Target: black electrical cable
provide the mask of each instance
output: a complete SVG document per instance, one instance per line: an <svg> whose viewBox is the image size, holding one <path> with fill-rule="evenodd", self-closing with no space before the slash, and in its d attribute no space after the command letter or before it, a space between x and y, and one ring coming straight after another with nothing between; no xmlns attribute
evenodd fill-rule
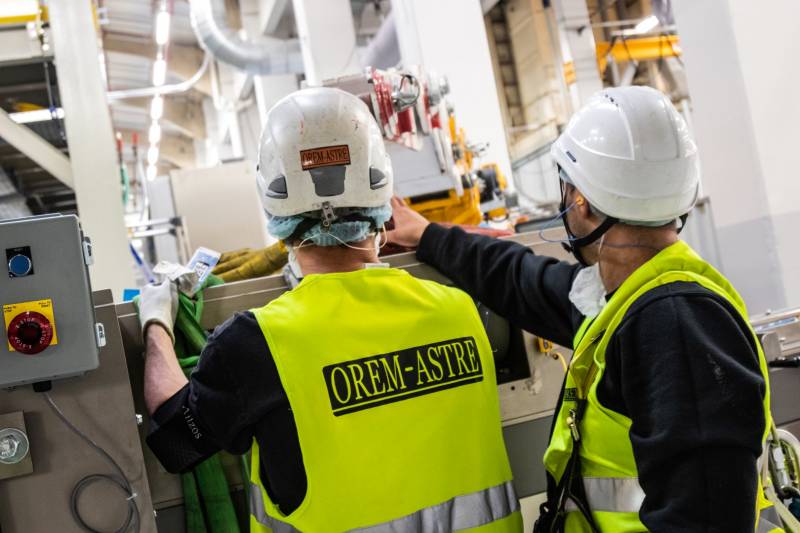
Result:
<svg viewBox="0 0 800 533"><path fill-rule="evenodd" d="M69 421L47 392L43 392L45 399L54 412L68 428L85 442L107 461L116 471L116 475L102 474L90 474L79 480L73 489L70 499L70 509L73 517L77 524L86 531L92 533L104 533L89 526L81 516L78 506L79 500L84 490L93 483L103 481L111 483L119 487L127 494L128 512L126 519L122 526L113 533L125 533L129 531L140 532L140 516L138 507L135 501L136 495L130 482L119 465L111 455Z"/></svg>

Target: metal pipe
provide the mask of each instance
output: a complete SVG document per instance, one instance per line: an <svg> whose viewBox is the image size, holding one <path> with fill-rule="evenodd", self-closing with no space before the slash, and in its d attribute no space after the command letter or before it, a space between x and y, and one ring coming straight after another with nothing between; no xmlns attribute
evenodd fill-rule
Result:
<svg viewBox="0 0 800 533"><path fill-rule="evenodd" d="M185 92L192 88L202 77L208 69L210 62L210 56L207 52L199 69L188 79L182 82L175 84L114 91L107 92L107 100L113 101L130 98L145 97L154 96L158 94L163 95Z"/></svg>
<svg viewBox="0 0 800 533"><path fill-rule="evenodd" d="M610 36L609 31L607 24L608 22L608 18L606 0L598 0L598 8L600 17L602 22L602 26L604 37L606 41L610 40Z"/></svg>
<svg viewBox="0 0 800 533"><path fill-rule="evenodd" d="M384 69L394 67L400 63L401 59L400 51L395 22L394 13L390 12L381 25L367 46L362 57L363 66L369 66Z"/></svg>
<svg viewBox="0 0 800 533"><path fill-rule="evenodd" d="M287 40L260 37L252 40L245 40L234 30L224 25L224 17L225 11L224 0L190 0L192 26L200 45L216 59L227 64L256 75L299 73L304 72L304 65L299 40L295 39Z"/></svg>
<svg viewBox="0 0 800 533"><path fill-rule="evenodd" d="M150 228L158 226L179 226L182 222L179 218L175 217L167 218L153 219L137 222L125 224L128 229L148 227Z"/></svg>
<svg viewBox="0 0 800 533"><path fill-rule="evenodd" d="M555 11L551 4L544 10L544 14L551 45L553 52L556 57L554 64L557 74L559 90L563 102L565 107L567 118L576 110L572 109L572 99L570 98L569 89L566 84L564 73L564 67L563 54L561 48L561 44L558 37L558 26L555 22Z"/></svg>
<svg viewBox="0 0 800 533"><path fill-rule="evenodd" d="M599 23L594 23L590 25L593 27L598 27L602 28L609 27L634 26L640 22L641 22L642 18L637 18L635 19L614 20L608 21L603 21Z"/></svg>
<svg viewBox="0 0 800 533"><path fill-rule="evenodd" d="M657 36L661 36L667 34L671 35L676 33L677 29L676 25L670 26L660 26L656 29L646 32L638 32L633 29L616 30L612 32L612 36L617 37L636 37Z"/></svg>
<svg viewBox="0 0 800 533"><path fill-rule="evenodd" d="M164 228L166 229L152 230L148 230L133 232L132 237L137 239L151 237L174 234L172 228Z"/></svg>
<svg viewBox="0 0 800 533"><path fill-rule="evenodd" d="M617 12L618 19L623 20L629 19L628 18L627 0L616 0L615 4Z"/></svg>

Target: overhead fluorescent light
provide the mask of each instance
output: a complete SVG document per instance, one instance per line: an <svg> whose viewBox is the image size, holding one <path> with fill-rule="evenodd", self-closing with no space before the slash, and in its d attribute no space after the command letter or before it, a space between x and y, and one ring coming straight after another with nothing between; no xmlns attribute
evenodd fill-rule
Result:
<svg viewBox="0 0 800 533"><path fill-rule="evenodd" d="M155 165L148 165L146 172L146 176L149 182L150 181L154 181L157 176L157 169Z"/></svg>
<svg viewBox="0 0 800 533"><path fill-rule="evenodd" d="M40 109L31 111L10 113L9 115L17 124L24 124L49 121L54 118L63 119L64 117L64 110L61 108L56 108L52 114L50 109Z"/></svg>
<svg viewBox="0 0 800 533"><path fill-rule="evenodd" d="M164 45L169 41L170 27L170 13L165 10L161 10L156 14L155 29L155 40L158 45Z"/></svg>
<svg viewBox="0 0 800 533"><path fill-rule="evenodd" d="M152 145L158 144L161 139L161 128L158 122L153 122L149 128L148 137L149 143Z"/></svg>
<svg viewBox="0 0 800 533"><path fill-rule="evenodd" d="M164 103L162 95L157 95L153 97L151 103L150 112L150 116L151 120L156 121L162 117L163 113Z"/></svg>
<svg viewBox="0 0 800 533"><path fill-rule="evenodd" d="M157 163L159 156L159 150L157 146L151 145L148 150L147 157L148 165L153 166Z"/></svg>
<svg viewBox="0 0 800 533"><path fill-rule="evenodd" d="M638 34L642 34L647 33L656 27L659 24L659 20L655 15L651 15L646 18L640 21L634 28L633 33Z"/></svg>
<svg viewBox="0 0 800 533"><path fill-rule="evenodd" d="M166 60L160 55L156 60L153 65L152 80L154 86L160 86L164 85L166 77Z"/></svg>

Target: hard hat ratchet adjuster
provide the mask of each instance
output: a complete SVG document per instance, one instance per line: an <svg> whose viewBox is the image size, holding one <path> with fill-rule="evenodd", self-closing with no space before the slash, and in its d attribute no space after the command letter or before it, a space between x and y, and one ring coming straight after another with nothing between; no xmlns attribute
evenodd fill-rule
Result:
<svg viewBox="0 0 800 533"><path fill-rule="evenodd" d="M329 230L333 222L337 220L337 216L334 211L333 207L331 206L330 202L325 202L322 204L321 215L321 223L322 227L325 231Z"/></svg>

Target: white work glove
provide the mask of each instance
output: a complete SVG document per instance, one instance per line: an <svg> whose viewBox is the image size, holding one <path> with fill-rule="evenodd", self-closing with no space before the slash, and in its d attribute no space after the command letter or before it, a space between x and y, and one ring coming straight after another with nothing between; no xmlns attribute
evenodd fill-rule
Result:
<svg viewBox="0 0 800 533"><path fill-rule="evenodd" d="M182 265L177 264L164 261L161 261L154 267L153 272L177 284L178 289L193 298L199 281L199 277L198 273Z"/></svg>
<svg viewBox="0 0 800 533"><path fill-rule="evenodd" d="M179 303L176 283L166 280L159 285L151 284L146 286L141 290L138 308L143 337L146 333L147 328L152 324L159 324L167 331L174 344L175 338L173 330Z"/></svg>

